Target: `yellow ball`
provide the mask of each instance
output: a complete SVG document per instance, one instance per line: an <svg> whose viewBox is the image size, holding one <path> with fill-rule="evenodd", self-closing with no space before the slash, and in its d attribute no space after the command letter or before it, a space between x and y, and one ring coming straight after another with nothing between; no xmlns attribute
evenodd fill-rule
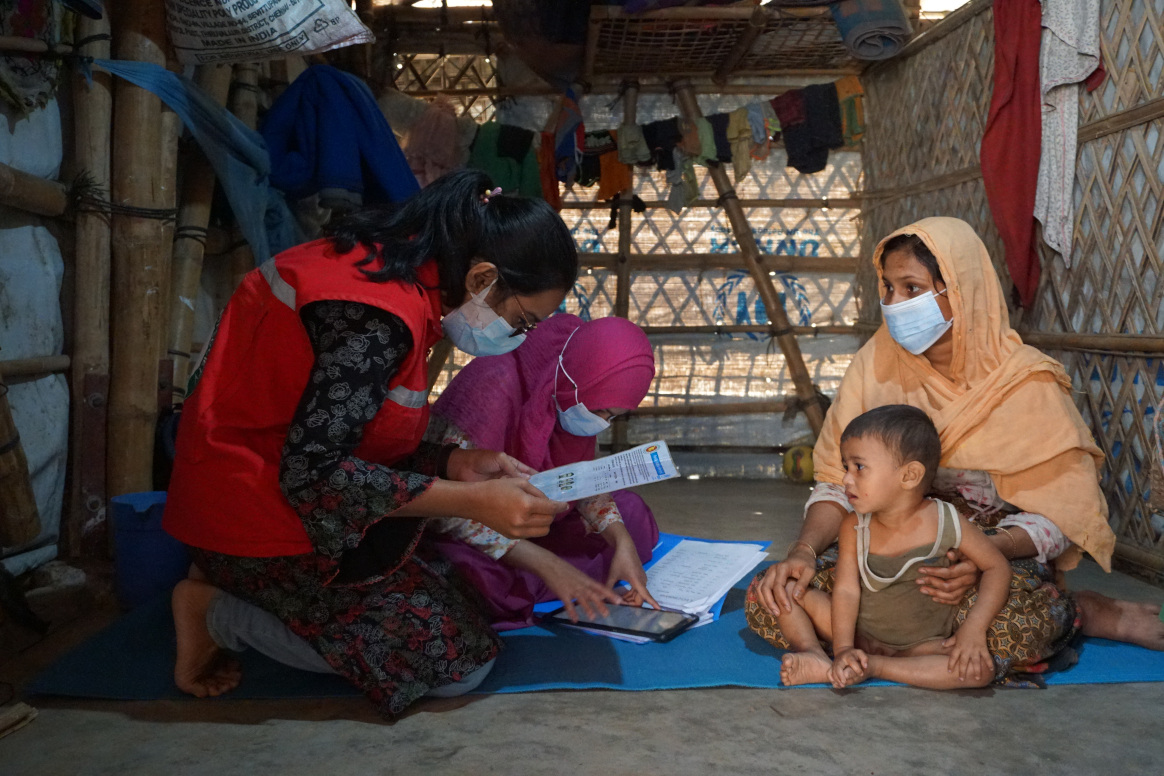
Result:
<svg viewBox="0 0 1164 776"><path fill-rule="evenodd" d="M812 483L814 474L812 454L814 448L804 445L790 447L783 455L783 472L788 479L798 483Z"/></svg>

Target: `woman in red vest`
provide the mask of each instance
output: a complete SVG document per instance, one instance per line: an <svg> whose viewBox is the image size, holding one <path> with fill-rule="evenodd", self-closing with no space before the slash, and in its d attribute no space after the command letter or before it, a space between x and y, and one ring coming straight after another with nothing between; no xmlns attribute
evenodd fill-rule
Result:
<svg viewBox="0 0 1164 776"><path fill-rule="evenodd" d="M247 275L222 314L198 384L184 406L164 526L192 549L199 575L180 584L173 601L179 646L175 676L178 687L201 697L229 691L240 681L237 666L225 658L207 622L223 590L276 616L312 646L326 664L362 689L389 717L428 692L483 676L498 650L498 641L479 605L439 555L417 547L426 517L464 515L513 538L542 536L566 505L548 499L522 477L533 471L502 453L421 444L428 418L426 354L445 332L460 349L475 355L503 354L522 344L524 333L557 309L577 275L577 249L564 223L545 202L503 196L481 172L465 170L446 175L399 206L364 209L331 225L328 237L284 252Z"/></svg>

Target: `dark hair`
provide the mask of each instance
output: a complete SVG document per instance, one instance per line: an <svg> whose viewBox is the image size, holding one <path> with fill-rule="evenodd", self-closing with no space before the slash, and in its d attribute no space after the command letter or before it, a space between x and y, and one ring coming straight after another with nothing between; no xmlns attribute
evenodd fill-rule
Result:
<svg viewBox="0 0 1164 776"><path fill-rule="evenodd" d="M899 234L885 242L881 253L880 262L882 271L884 271L885 257L894 252L904 251L914 256L928 271L933 281L945 283L936 258L919 235L911 234Z"/></svg>
<svg viewBox="0 0 1164 776"><path fill-rule="evenodd" d="M938 433L932 421L924 411L908 405L896 404L882 406L868 411L853 419L847 426L841 436L841 442L851 439L875 437L896 457L899 466L917 460L926 468L922 483L922 493L927 493L935 475L941 456L941 445Z"/></svg>
<svg viewBox="0 0 1164 776"><path fill-rule="evenodd" d="M483 172L465 169L447 173L400 204L368 206L339 217L324 229L339 251L348 252L363 244L370 251L361 264L368 264L379 258L379 268L363 270L369 278L380 283L395 279L415 283L417 268L431 257L438 263L441 289L448 304L459 304L465 293L465 278L475 259L487 260L497 267L504 293L532 294L553 289L566 291L573 287L579 271L576 245L564 222L545 201L498 194L483 201L485 193L493 188L492 180Z"/></svg>

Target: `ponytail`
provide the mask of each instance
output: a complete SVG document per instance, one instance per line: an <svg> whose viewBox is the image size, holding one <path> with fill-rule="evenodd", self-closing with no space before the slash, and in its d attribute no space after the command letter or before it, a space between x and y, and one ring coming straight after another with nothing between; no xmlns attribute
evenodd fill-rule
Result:
<svg viewBox="0 0 1164 776"><path fill-rule="evenodd" d="M502 194L484 197L494 184L484 172L465 169L448 173L400 204L369 206L337 218L323 230L341 253L351 251L362 244L369 252L359 264L368 265L378 260L376 269L362 269L371 281L382 282L396 280L415 284L417 269L431 258L439 267L440 287L448 304L459 304L465 293L465 278L475 260L487 260L496 266L505 291L527 295L548 290L570 290L578 274L578 257L573 238L559 216L542 200L522 199Z"/></svg>

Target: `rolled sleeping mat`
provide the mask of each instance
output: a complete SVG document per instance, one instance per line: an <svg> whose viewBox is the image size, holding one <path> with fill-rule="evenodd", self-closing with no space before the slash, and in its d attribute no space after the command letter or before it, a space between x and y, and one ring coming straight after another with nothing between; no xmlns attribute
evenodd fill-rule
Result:
<svg viewBox="0 0 1164 776"><path fill-rule="evenodd" d="M909 20L900 0L844 0L829 7L844 44L855 58L865 60L883 60L896 56L913 34Z"/></svg>

